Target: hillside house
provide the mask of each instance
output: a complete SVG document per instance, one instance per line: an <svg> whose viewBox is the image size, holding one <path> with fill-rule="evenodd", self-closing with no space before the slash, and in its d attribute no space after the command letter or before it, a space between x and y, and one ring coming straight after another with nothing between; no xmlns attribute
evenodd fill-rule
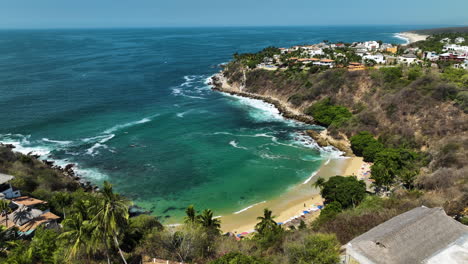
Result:
<svg viewBox="0 0 468 264"><path fill-rule="evenodd" d="M417 56L413 54L405 54L403 55L398 57L398 63L404 64L408 64L407 65L416 63L418 60Z"/></svg>
<svg viewBox="0 0 468 264"><path fill-rule="evenodd" d="M364 45L367 50L371 50L370 51L379 49L380 45L377 41L367 41L363 43L365 44Z"/></svg>
<svg viewBox="0 0 468 264"><path fill-rule="evenodd" d="M451 42L451 39L449 38L444 38L440 40L440 43L446 43L446 44Z"/></svg>
<svg viewBox="0 0 468 264"><path fill-rule="evenodd" d="M416 263L437 264L435 263L457 264L468 263L468 227L456 221L445 213L442 208L429 208L422 206L397 216L377 226L365 233L353 239L346 246L345 264L385 264Z"/></svg>
<svg viewBox="0 0 468 264"><path fill-rule="evenodd" d="M367 59L368 60L372 60L376 62L377 63L381 64L385 64L386 62L386 61L383 55L381 54L367 54L369 55L365 55L361 58L363 58L363 61Z"/></svg>
<svg viewBox="0 0 468 264"><path fill-rule="evenodd" d="M14 179L14 176L9 175L0 173L0 194L2 194L3 198L10 199L18 197L22 196L19 190L14 190L10 182Z"/></svg>
<svg viewBox="0 0 468 264"><path fill-rule="evenodd" d="M439 59L439 55L436 52L432 51L433 52L426 51L425 53L424 51L423 58L431 61L437 61Z"/></svg>
<svg viewBox="0 0 468 264"><path fill-rule="evenodd" d="M458 44L463 43L465 42L465 38L461 37L458 37L453 41Z"/></svg>

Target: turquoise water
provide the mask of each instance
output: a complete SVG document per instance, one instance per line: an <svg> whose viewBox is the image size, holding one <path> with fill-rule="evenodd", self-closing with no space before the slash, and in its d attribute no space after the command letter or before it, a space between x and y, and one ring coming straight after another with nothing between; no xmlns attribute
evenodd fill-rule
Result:
<svg viewBox="0 0 468 264"><path fill-rule="evenodd" d="M312 127L282 118L274 107L260 101L224 95L210 90L206 80L219 70L218 65L229 60L234 52L253 52L270 45L281 46L319 42L325 39L332 41L358 41L378 39L388 42L402 43L393 33L415 28L400 26L396 27L309 27L287 28L217 28L70 30L0 31L0 142L16 144L18 151L37 153L60 164L75 163L80 174L98 185L104 180L110 180L119 192L133 199L136 203L170 222L181 218L185 206L193 204L198 208L211 208L218 215L231 213L284 192L288 187L305 181L326 159L338 157L338 153L330 149L321 149L311 142L306 143L299 132Z"/></svg>

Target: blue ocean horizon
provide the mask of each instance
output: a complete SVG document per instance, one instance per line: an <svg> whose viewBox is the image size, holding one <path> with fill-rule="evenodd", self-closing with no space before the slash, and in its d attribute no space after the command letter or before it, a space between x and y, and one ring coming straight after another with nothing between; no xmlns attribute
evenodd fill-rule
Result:
<svg viewBox="0 0 468 264"><path fill-rule="evenodd" d="M284 119L273 106L256 100L227 95L212 91L208 83L209 78L220 70L219 64L229 61L234 53L255 52L269 46L286 47L301 44L317 43L324 40L349 42L375 40L391 43L405 43L402 39L395 37L395 33L418 29L414 26L352 26L310 27L295 27L152 28L98 29L0 30L0 142L14 144L17 151L25 153L33 152L62 165L73 163L77 165L77 172L86 179L100 186L105 179L114 184L117 191L129 197L138 205L171 222L181 218L186 207L193 203L198 209L211 208L217 215L230 213L281 194L290 186L303 182L328 159L338 156L336 151L305 142L301 132L315 127Z"/></svg>

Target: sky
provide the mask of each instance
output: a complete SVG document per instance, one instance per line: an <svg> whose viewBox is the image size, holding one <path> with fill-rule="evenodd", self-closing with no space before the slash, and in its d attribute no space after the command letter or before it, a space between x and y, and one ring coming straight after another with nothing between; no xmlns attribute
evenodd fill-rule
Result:
<svg viewBox="0 0 468 264"><path fill-rule="evenodd" d="M468 25L468 0L164 0L10 0L0 0L0 28L92 28L125 27L218 26L271 26L318 25Z"/></svg>

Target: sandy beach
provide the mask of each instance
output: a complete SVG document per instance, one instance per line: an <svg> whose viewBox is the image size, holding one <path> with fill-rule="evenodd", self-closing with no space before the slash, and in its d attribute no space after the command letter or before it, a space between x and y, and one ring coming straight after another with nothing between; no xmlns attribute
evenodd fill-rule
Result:
<svg viewBox="0 0 468 264"><path fill-rule="evenodd" d="M326 164L324 163L311 180L306 183L301 183L288 189L284 194L271 200L259 203L241 212L220 217L223 232L231 232L239 234L243 232L252 232L257 222L257 217L263 215L264 208L272 209L276 222L284 222L295 218L299 218L304 210L309 210L319 205L323 205L323 200L319 193L318 189L312 187L313 182L319 177L327 179L332 176L339 175L357 175L364 162L361 157L342 157L344 158L331 160ZM308 214L306 219L304 218L305 222L310 222L320 214L320 210Z"/></svg>
<svg viewBox="0 0 468 264"><path fill-rule="evenodd" d="M401 32L403 33L398 33L397 36L398 37L407 41L406 45L410 44L414 42L421 41L427 39L428 35L424 35L408 32Z"/></svg>

